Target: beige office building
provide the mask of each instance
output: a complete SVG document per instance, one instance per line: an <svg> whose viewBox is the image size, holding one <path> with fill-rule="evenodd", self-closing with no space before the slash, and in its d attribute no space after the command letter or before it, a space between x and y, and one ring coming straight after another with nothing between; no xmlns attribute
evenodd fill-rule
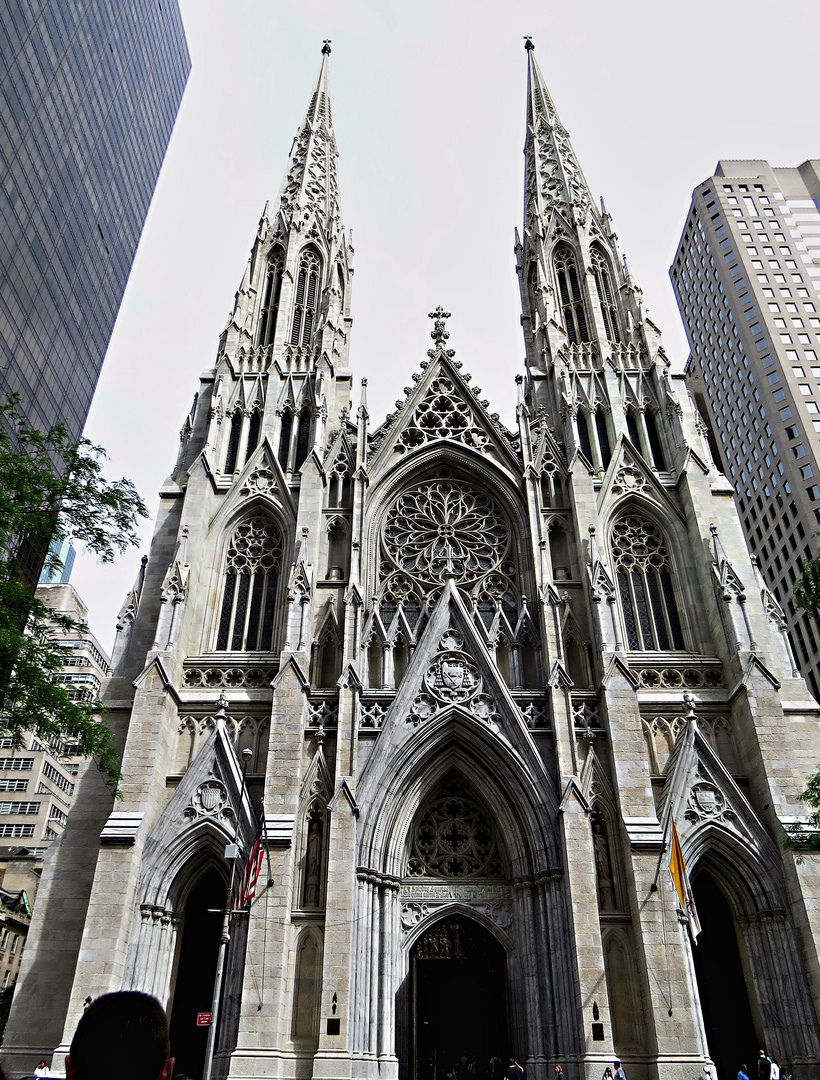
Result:
<svg viewBox="0 0 820 1080"><path fill-rule="evenodd" d="M687 373L726 473L733 485L749 549L756 555L772 600L782 609L796 665L820 700L820 634L814 620L794 606L792 595L804 562L818 554L816 534L820 528L820 204L820 160L812 159L795 168L773 168L765 161L720 161L713 177L698 185L670 273L691 347Z"/></svg>
<svg viewBox="0 0 820 1080"><path fill-rule="evenodd" d="M77 778L85 763L71 752L71 748L54 741L47 744L28 733L23 750L13 748L13 739L7 736L0 737L0 844L25 847L35 856L42 857L51 842L62 834L73 798ZM69 652L63 670L57 677L59 682L67 684L69 694L77 700L91 700L99 697L102 681L109 674L109 660L99 643L88 630L75 633L56 632L55 636ZM71 584L39 584L36 594L46 605L84 624L88 613L85 605Z"/></svg>

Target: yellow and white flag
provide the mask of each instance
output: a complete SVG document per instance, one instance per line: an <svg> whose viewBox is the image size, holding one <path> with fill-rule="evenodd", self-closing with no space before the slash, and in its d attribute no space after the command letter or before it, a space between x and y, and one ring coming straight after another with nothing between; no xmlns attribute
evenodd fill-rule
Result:
<svg viewBox="0 0 820 1080"><path fill-rule="evenodd" d="M671 820L671 831L669 847L669 858L668 867L681 907L689 917L689 929L694 942L702 931L697 914L694 898L674 820Z"/></svg>

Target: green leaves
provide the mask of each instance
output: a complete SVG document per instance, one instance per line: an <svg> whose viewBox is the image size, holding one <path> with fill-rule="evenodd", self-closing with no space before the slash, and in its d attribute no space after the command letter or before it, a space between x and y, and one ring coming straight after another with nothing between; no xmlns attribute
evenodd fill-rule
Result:
<svg viewBox="0 0 820 1080"><path fill-rule="evenodd" d="M42 742L69 746L73 754L94 758L116 795L120 778L117 755L109 729L100 718L102 702L75 700L57 678L68 654L54 638L60 632L79 633L87 630L83 625L46 607L25 585L25 561L32 551L42 553L52 541L73 540L97 554L102 562L112 562L116 552L138 543L137 523L148 511L129 479L108 483L103 474L104 450L85 439L73 445L62 423L44 432L29 427L19 409L19 397L12 395L0 408L0 718L0 723L22 748L24 733L31 732Z"/></svg>

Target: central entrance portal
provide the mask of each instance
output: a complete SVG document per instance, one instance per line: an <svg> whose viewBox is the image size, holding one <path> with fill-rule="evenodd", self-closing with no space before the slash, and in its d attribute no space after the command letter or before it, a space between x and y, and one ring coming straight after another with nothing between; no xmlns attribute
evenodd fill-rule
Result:
<svg viewBox="0 0 820 1080"><path fill-rule="evenodd" d="M468 1080L486 1080L503 1075L509 1054L507 1002L506 954L499 942L475 921L462 915L453 915L435 924L414 944L411 955L414 1010L414 1075L417 1080L445 1080L452 1071Z"/></svg>

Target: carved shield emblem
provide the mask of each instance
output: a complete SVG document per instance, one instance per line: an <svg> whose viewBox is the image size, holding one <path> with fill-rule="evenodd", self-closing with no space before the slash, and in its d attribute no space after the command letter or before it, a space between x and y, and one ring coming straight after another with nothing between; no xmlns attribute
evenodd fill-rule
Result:
<svg viewBox="0 0 820 1080"><path fill-rule="evenodd" d="M703 785L696 788L693 793L698 807L701 812L708 815L717 813L722 809L723 799L718 790L710 786Z"/></svg>
<svg viewBox="0 0 820 1080"><path fill-rule="evenodd" d="M225 793L222 784L217 781L207 782L200 786L198 793L200 802L204 811L211 813L221 808L225 801Z"/></svg>
<svg viewBox="0 0 820 1080"><path fill-rule="evenodd" d="M461 661L458 660L454 661L442 661L440 668L442 685L448 689L461 689L464 683L465 675L465 664Z"/></svg>

